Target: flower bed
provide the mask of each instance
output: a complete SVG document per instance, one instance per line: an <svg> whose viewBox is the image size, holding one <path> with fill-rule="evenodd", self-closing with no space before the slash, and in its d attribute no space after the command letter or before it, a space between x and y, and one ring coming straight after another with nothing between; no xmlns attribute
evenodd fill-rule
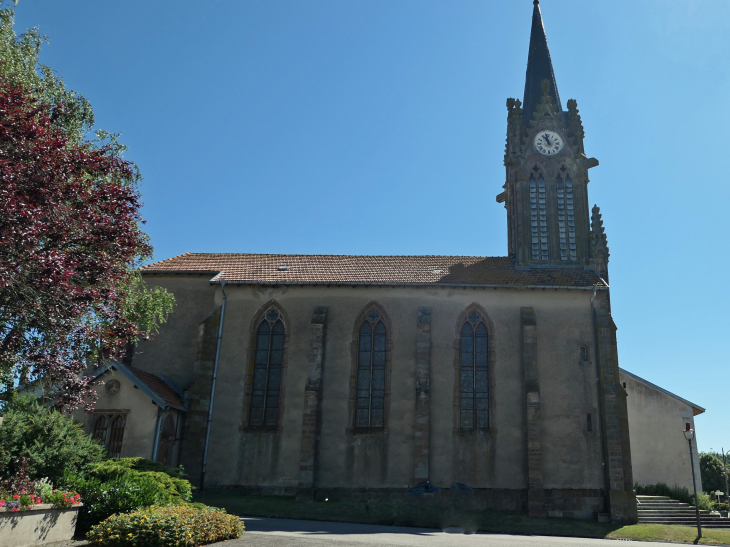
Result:
<svg viewBox="0 0 730 547"><path fill-rule="evenodd" d="M80 494L55 490L45 496L45 505L43 498L39 495L24 492L13 494L0 492L0 509L11 512L19 512L28 510L43 505L58 509L69 508L80 504Z"/></svg>
<svg viewBox="0 0 730 547"><path fill-rule="evenodd" d="M80 495L74 492L62 490L56 490L48 479L33 481L29 480L26 469L27 458L22 458L17 472L12 478L0 482L0 547L17 547L62 541L71 539L74 534L79 510L81 506Z"/></svg>

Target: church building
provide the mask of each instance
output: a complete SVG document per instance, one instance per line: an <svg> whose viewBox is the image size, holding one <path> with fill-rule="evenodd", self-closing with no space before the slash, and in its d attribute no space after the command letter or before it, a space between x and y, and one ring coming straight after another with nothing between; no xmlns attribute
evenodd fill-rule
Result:
<svg viewBox="0 0 730 547"><path fill-rule="evenodd" d="M97 407L109 422L125 415L129 429L135 413L145 411L153 457L184 466L194 482L205 487L234 486L257 492L343 498L354 493L381 496L399 494L425 480L443 488L463 482L487 508L527 511L530 515L592 518L606 512L614 523L637 521L626 392L621 377L609 293L609 252L601 214L588 198L589 170L599 163L584 152L584 130L575 99L561 102L538 4L535 0L523 100L508 99L504 181L495 200L507 210L507 256L392 256L187 253L142 267L146 284L168 288L177 298L177 306L157 338L140 344L133 359L107 368L98 374L118 381ZM126 394L145 394L144 404L128 402Z"/></svg>

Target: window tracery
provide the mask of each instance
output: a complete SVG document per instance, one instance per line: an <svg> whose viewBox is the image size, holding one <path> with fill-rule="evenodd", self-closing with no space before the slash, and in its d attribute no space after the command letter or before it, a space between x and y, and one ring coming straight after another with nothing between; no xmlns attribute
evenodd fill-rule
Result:
<svg viewBox="0 0 730 547"><path fill-rule="evenodd" d="M254 426L277 426L279 419L279 405L285 333L285 328L280 312L272 306L264 315L258 327L256 337L256 347L254 359L254 370L251 396L249 425Z"/></svg>
<svg viewBox="0 0 730 547"><path fill-rule="evenodd" d="M367 313L360 327L358 339L356 401L354 427L360 429L382 429L384 425L387 330L379 312L374 309Z"/></svg>
<svg viewBox="0 0 730 547"><path fill-rule="evenodd" d="M460 426L462 430L489 429L489 381L488 358L488 331L482 315L473 310L468 316L462 327L460 335Z"/></svg>

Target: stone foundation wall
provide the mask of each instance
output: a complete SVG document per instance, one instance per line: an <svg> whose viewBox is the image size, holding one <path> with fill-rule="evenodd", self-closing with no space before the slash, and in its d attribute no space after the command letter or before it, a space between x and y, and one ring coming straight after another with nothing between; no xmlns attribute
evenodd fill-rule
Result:
<svg viewBox="0 0 730 547"><path fill-rule="evenodd" d="M580 489L549 489L545 491L545 509L548 517L576 518L577 519L595 519L597 514L605 511L605 500L602 490Z"/></svg>
<svg viewBox="0 0 730 547"><path fill-rule="evenodd" d="M489 510L528 512L528 489L475 489L473 493L446 488L435 494L413 495L402 489L380 488L320 488L306 491L300 499L322 501L326 499L342 501L411 501L425 503L429 501L446 506L457 502L463 509L480 511ZM601 490L582 489L546 489L541 492L544 502L544 513L549 517L595 520L598 513L604 512L606 507L604 495ZM297 496L303 493L299 489L291 487L244 487L230 487L253 495Z"/></svg>

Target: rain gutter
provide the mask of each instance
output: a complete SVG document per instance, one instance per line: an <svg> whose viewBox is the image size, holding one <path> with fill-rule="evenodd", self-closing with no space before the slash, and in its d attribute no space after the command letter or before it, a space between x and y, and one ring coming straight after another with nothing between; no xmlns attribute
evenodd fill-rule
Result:
<svg viewBox="0 0 730 547"><path fill-rule="evenodd" d="M221 315L220 319L213 370L209 409L206 427L206 431L203 458L200 481L200 490L203 491L206 471L212 416L218 367L220 354L221 343L223 331L226 305L226 295L225 290L226 280L221 278L220 280L222 295ZM220 272L214 279L216 279L224 273Z"/></svg>

